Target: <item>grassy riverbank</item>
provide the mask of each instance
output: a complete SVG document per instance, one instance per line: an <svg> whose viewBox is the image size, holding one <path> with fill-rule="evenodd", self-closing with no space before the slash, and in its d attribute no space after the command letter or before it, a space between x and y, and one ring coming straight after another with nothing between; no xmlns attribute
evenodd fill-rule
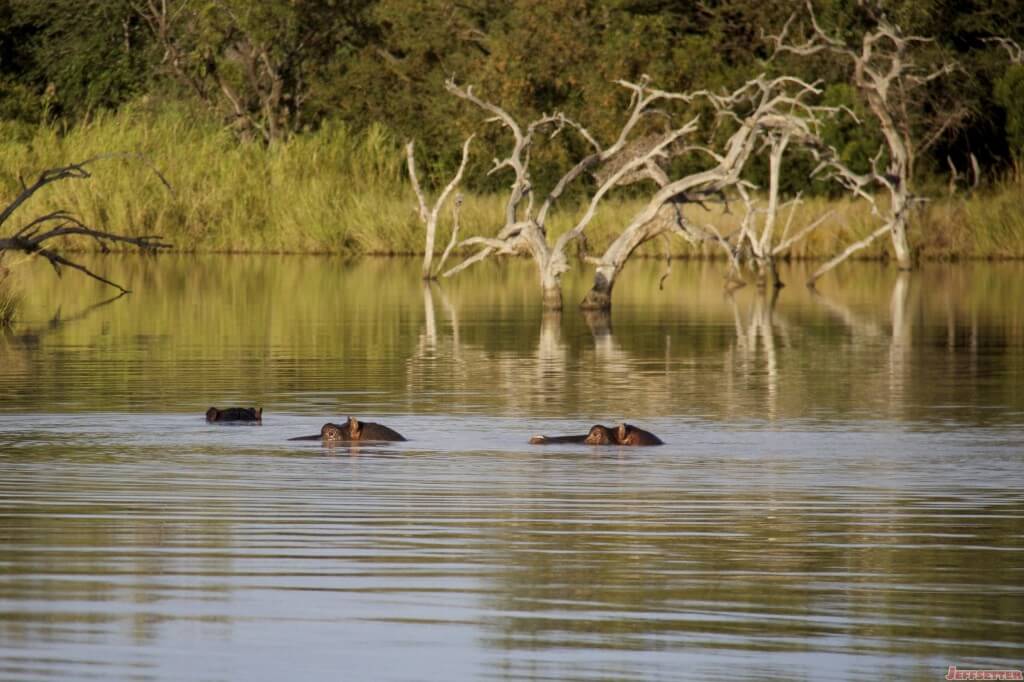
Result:
<svg viewBox="0 0 1024 682"><path fill-rule="evenodd" d="M12 324L19 314L21 306L21 297L5 280L0 280L0 328L8 327Z"/></svg>
<svg viewBox="0 0 1024 682"><path fill-rule="evenodd" d="M8 199L16 193L20 176L29 179L42 169L111 152L141 152L174 186L169 192L144 161L112 158L93 165L94 178L84 181L66 181L44 189L11 220L14 225L50 210L67 209L94 227L133 234L159 234L181 251L280 252L362 254L416 253L423 249L423 232L415 212L415 198L405 178L402 143L378 127L356 135L336 124L267 149L255 144L241 144L218 124L175 108L150 109L139 104L63 132L51 127L29 128L0 124L0 189ZM1021 185L1007 183L969 197L941 198L924 206L914 222L911 238L924 258L1024 258L1024 214L1020 206ZM792 248L794 258L822 258L874 229L877 224L864 202L815 198L802 203L792 221L792 232L829 210L834 216L808 239ZM503 211L503 196L467 195L462 213L463 235L492 234ZM592 251L602 249L641 205L637 200L623 199L608 201L587 233ZM739 206L729 215L720 207L690 209L688 217L696 223L712 223L725 234L735 229ZM672 239L671 251L678 256L719 255L717 250ZM556 216L551 228L556 232L569 228L577 212L566 210ZM889 244L882 238L861 256L882 257ZM666 245L657 242L644 247L648 253L663 253ZM442 221L439 249L447 242L448 222ZM91 248L86 242L70 245Z"/></svg>

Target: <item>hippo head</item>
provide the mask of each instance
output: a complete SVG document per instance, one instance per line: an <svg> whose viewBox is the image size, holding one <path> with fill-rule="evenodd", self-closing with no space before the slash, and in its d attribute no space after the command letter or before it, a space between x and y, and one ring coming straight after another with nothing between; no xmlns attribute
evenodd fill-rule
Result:
<svg viewBox="0 0 1024 682"><path fill-rule="evenodd" d="M320 436L322 440L331 442L338 441L349 440L343 428L335 424L328 423L323 425Z"/></svg>
<svg viewBox="0 0 1024 682"><path fill-rule="evenodd" d="M594 425L590 430L585 438L584 443L591 445L606 445L614 442L612 430L602 425Z"/></svg>
<svg viewBox="0 0 1024 682"><path fill-rule="evenodd" d="M206 413L206 420L209 422L217 421L219 419L221 411L215 407L210 407Z"/></svg>

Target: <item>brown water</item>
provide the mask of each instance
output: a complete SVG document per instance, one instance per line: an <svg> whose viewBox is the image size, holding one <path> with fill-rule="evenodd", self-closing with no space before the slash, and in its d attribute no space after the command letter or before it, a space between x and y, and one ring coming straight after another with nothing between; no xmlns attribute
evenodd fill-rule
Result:
<svg viewBox="0 0 1024 682"><path fill-rule="evenodd" d="M177 257L97 260L96 267L135 288L133 295L94 308L108 293L72 273L57 281L43 266L33 270L23 322L0 345L0 680L567 679L943 679L947 666L1021 669L1024 659L1024 271L1021 265L932 266L907 278L878 265L852 265L809 294L795 270L775 304L751 289L724 296L718 264L677 264L660 292L661 264L640 262L623 276L611 321L588 320L571 308L558 319L541 315L529 262L484 268L424 291L412 262L294 257ZM528 446L530 435L582 433L592 424L626 419L658 433L668 445L647 449ZM408 443L339 448L286 440L350 414L386 423L409 437ZM208 405L264 405L263 426L210 426L201 417ZM586 282L570 280L567 300L581 298Z"/></svg>

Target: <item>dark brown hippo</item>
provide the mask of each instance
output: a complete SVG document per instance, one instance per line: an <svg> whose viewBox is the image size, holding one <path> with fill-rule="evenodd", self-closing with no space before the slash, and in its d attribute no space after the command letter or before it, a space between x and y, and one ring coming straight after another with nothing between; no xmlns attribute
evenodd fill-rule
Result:
<svg viewBox="0 0 1024 682"><path fill-rule="evenodd" d="M591 445L658 445L663 443L658 437L651 433L628 424L621 424L617 427L613 428L602 425L594 425L586 435L572 436L535 436L530 439L531 444L581 443Z"/></svg>
<svg viewBox="0 0 1024 682"><path fill-rule="evenodd" d="M222 410L215 407L210 407L206 413L206 418L207 422L237 422L235 421L261 423L262 419L262 408L242 408L236 407L226 408Z"/></svg>
<svg viewBox="0 0 1024 682"><path fill-rule="evenodd" d="M530 439L530 444L549 444L572 443L582 443L592 445L600 445L613 444L615 436L612 428L601 425L594 425L587 434L583 435L565 436L535 436Z"/></svg>
<svg viewBox="0 0 1024 682"><path fill-rule="evenodd" d="M342 425L327 423L323 425L319 434L315 435L292 438L288 440L320 440L326 443L345 442L382 441L403 441L407 440L401 434L381 424L369 422L361 422L354 417L349 417L347 422Z"/></svg>
<svg viewBox="0 0 1024 682"><path fill-rule="evenodd" d="M617 444L628 446L644 446L659 445L664 444L662 440L652 433L629 424L623 423L618 426L615 432L615 439Z"/></svg>

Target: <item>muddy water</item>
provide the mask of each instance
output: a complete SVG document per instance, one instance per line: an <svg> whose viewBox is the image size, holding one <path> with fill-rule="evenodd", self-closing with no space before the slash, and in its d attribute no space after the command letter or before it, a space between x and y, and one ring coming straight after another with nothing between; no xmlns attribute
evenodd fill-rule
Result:
<svg viewBox="0 0 1024 682"><path fill-rule="evenodd" d="M21 323L0 342L0 679L276 680L285 679L942 679L948 666L1021 669L1024 652L1024 269L1019 265L932 266L908 278L877 265L851 266L810 294L794 269L777 301L747 289L725 297L716 264L677 264L659 292L660 265L642 262L624 273L611 319L587 319L570 308L559 319L541 314L528 262L486 268L424 291L411 261L286 257L166 257L98 261L96 267L136 291L105 305L103 288L34 269ZM528 446L530 435L583 433L592 423L628 420L656 432L668 445L638 450ZM350 414L386 423L409 437L407 443L329 448L288 439ZM263 426L210 426L201 417L208 405L263 405ZM586 282L569 280L567 299L581 298Z"/></svg>

